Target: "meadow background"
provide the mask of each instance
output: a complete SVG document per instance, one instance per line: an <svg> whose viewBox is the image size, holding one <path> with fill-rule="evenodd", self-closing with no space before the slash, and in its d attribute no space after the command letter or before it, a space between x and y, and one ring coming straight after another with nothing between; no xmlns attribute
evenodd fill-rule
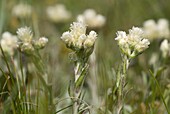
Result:
<svg viewBox="0 0 170 114"><path fill-rule="evenodd" d="M50 109L43 108L51 106L46 99L42 98L41 107L38 111L34 111L34 109L25 111L19 113L33 113L45 114L49 113L70 114L71 107L64 109L62 108L67 107L71 102L68 98L68 90L70 82L74 77L73 64L68 57L71 50L67 48L60 38L63 32L68 31L70 24L76 20L77 15L82 14L87 9L93 9L98 13L106 17L106 22L104 26L95 30L98 34L97 44L95 48L96 55L95 72L95 80L91 73L88 73L86 79L84 86L85 95L83 100L91 106L90 110L97 114L112 114L109 112L110 106L110 102L108 97L109 91L115 83L115 73L121 61L120 52L116 42L114 38L116 37L116 32L120 30L126 31L134 26L142 27L144 22L149 19L153 19L156 21L161 18L164 18L170 21L170 0L0 0L0 35L1 37L3 32L8 31L15 35L18 28L26 26L31 28L35 37L44 36L48 38L48 43L44 49L39 51L44 65L44 70L47 74L48 81L47 85L50 85L51 89L52 102L51 104L55 107L53 111L49 112ZM165 63L161 56L161 52L159 48L160 44L163 39L160 39L152 42L147 50L132 61L129 68L127 76L127 83L126 87L127 93L125 100L125 105L124 114L169 114L162 100L162 95L168 109L170 110L170 78L169 65L170 61L169 56ZM48 6L52 6L59 3L65 5L66 9L70 11L72 15L69 21L62 23L55 23L50 21L46 13L46 9ZM32 5L32 15L25 18L18 18L12 15L12 8L19 3L22 3ZM5 94L1 94L0 103L0 113L7 113L7 114L13 113L16 111L11 111L10 105L6 105L9 96L11 95ZM31 70L35 72L33 67L29 68L29 64L24 65L27 72L25 76L29 76L30 80L34 80L36 73L32 73ZM0 75L0 93L4 92L5 79L3 77L3 72ZM151 64L149 64L154 52L161 58ZM4 61L4 57L1 57L0 62L0 67L7 73ZM156 75L154 79L151 75L150 70ZM156 85L155 79L157 79L159 86ZM12 58L16 58L19 62L18 56L11 57ZM32 60L26 57L28 63ZM6 88L10 93L15 92ZM11 64L10 56L8 60L10 65ZM93 66L94 65L90 65L89 71ZM2 111L8 108L7 112ZM16 52L16 56L20 52ZM95 85L95 88L90 87ZM87 112L81 113L86 114ZM61 112L60 109L63 109Z"/></svg>

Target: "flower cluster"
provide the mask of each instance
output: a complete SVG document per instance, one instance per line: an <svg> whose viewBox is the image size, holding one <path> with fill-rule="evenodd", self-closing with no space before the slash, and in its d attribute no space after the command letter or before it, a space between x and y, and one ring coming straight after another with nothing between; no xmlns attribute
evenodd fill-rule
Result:
<svg viewBox="0 0 170 114"><path fill-rule="evenodd" d="M118 41L118 44L120 48L122 53L131 58L132 58L136 56L141 53L149 47L150 41L149 43L148 39L144 39L143 36L144 33L143 30L137 27L133 27L133 28L129 30L129 34L125 34L127 33L123 31L118 31L117 33L117 37L114 39Z"/></svg>
<svg viewBox="0 0 170 114"><path fill-rule="evenodd" d="M31 6L27 4L21 4L23 3L19 4L15 6L14 6L12 11L13 15L19 18L25 18L30 16L32 12L32 7Z"/></svg>
<svg viewBox="0 0 170 114"><path fill-rule="evenodd" d="M5 52L11 56L14 54L14 51L17 47L17 38L14 34L13 36L10 32L5 32L2 34L2 38L0 42L3 50Z"/></svg>
<svg viewBox="0 0 170 114"><path fill-rule="evenodd" d="M78 21L82 21L87 24L90 28L98 28L102 27L105 23L106 22L106 18L100 14L98 14L94 11L96 10L91 9L87 9L87 11L86 9L82 15L78 15L77 19Z"/></svg>
<svg viewBox="0 0 170 114"><path fill-rule="evenodd" d="M153 20L148 20L144 22L143 27L144 32L146 37L152 40L158 38L170 38L170 33L169 24L168 20L164 19L159 19L157 23Z"/></svg>
<svg viewBox="0 0 170 114"><path fill-rule="evenodd" d="M23 52L28 54L30 53L36 49L39 49L44 48L48 41L48 39L44 37L42 37L37 40L33 40L33 35L30 29L31 28L25 27L21 28L19 28L17 32L19 40L20 40L19 45L19 47L22 53Z"/></svg>
<svg viewBox="0 0 170 114"><path fill-rule="evenodd" d="M96 39L97 39L97 35L95 31L90 31L89 35L86 35L86 25L82 22L73 22L73 24L71 24L70 31L64 32L62 35L61 39L65 42L68 47L75 51L83 49L87 49L93 47Z"/></svg>
<svg viewBox="0 0 170 114"><path fill-rule="evenodd" d="M53 22L58 23L62 23L68 21L71 17L71 13L67 10L63 4L58 4L54 6L51 6L47 7L46 12L49 19Z"/></svg>
<svg viewBox="0 0 170 114"><path fill-rule="evenodd" d="M167 39L166 39L164 40L163 40L160 46L160 49L162 53L162 55L165 59L170 53L170 42L169 44Z"/></svg>

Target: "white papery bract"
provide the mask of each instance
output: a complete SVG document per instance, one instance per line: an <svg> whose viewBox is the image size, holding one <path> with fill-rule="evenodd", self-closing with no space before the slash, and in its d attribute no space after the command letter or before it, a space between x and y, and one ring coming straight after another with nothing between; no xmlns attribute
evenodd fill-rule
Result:
<svg viewBox="0 0 170 114"><path fill-rule="evenodd" d="M68 21L71 17L71 13L67 10L63 4L56 4L55 6L51 6L47 7L46 11L47 15L47 16L49 19L50 20L53 22L58 23L62 23Z"/></svg>
<svg viewBox="0 0 170 114"><path fill-rule="evenodd" d="M14 51L17 47L17 38L14 34L13 36L10 32L4 32L2 35L2 39L0 41L3 51L7 53L11 56L14 54Z"/></svg>
<svg viewBox="0 0 170 114"><path fill-rule="evenodd" d="M86 25L82 22L73 22L73 24L71 24L70 31L64 32L61 37L61 38L65 43L68 47L76 51L76 50L85 49L93 47L94 44L96 39L97 39L97 35L95 31L90 31L89 35L86 35Z"/></svg>
<svg viewBox="0 0 170 114"><path fill-rule="evenodd" d="M99 14L96 13L95 10L91 9L87 9L87 11L86 9L82 15L78 15L77 20L80 21L81 21L87 24L89 26L87 27L94 28L99 28L103 26L105 24L106 20L106 19L103 15Z"/></svg>
<svg viewBox="0 0 170 114"><path fill-rule="evenodd" d="M131 58L135 57L136 56L141 53L148 48L150 43L148 39L144 39L143 35L144 33L142 29L137 27L133 27L133 28L129 30L129 34L125 34L127 33L123 31L118 31L117 33L117 37L114 39L118 41L118 44L120 49L122 53Z"/></svg>
<svg viewBox="0 0 170 114"><path fill-rule="evenodd" d="M23 3L19 4L13 7L12 14L17 17L20 18L25 18L30 16L32 12L32 7L31 6L27 4L21 4Z"/></svg>
<svg viewBox="0 0 170 114"><path fill-rule="evenodd" d="M151 19L146 21L145 21L143 25L143 29L145 34L144 35L151 40L159 38L170 38L170 33L169 24L168 20L164 19L159 19L157 23L153 20Z"/></svg>
<svg viewBox="0 0 170 114"><path fill-rule="evenodd" d="M170 52L170 44L169 44L167 39L166 39L162 41L160 47L161 53L162 51L162 55L165 59L167 57Z"/></svg>

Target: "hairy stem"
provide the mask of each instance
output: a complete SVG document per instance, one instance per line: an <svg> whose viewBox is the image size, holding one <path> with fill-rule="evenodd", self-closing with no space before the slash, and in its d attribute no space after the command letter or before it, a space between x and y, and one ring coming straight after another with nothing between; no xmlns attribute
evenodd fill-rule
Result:
<svg viewBox="0 0 170 114"><path fill-rule="evenodd" d="M74 85L74 94L73 98L74 96L73 110L73 114L78 114L78 110L79 106L78 101L80 90L80 89L75 86ZM82 66L81 62L77 61L76 64L74 71L75 73L75 84L76 86L76 83L81 74L82 68Z"/></svg>
<svg viewBox="0 0 170 114"><path fill-rule="evenodd" d="M124 89L126 76L130 60L129 60L127 56L123 56L122 59L122 67L121 65L119 72L121 73L118 73L117 78L117 84L116 84L118 89L117 98L116 113L117 114L122 114L122 110L124 105Z"/></svg>
<svg viewBox="0 0 170 114"><path fill-rule="evenodd" d="M75 74L75 78L73 92L74 92L73 95L74 99L73 100L73 114L77 114L79 113L79 109L80 105L78 101L79 101L82 90L82 87L84 82L85 76L88 68L88 64L87 66L86 61L84 61L80 59L76 61L74 72Z"/></svg>

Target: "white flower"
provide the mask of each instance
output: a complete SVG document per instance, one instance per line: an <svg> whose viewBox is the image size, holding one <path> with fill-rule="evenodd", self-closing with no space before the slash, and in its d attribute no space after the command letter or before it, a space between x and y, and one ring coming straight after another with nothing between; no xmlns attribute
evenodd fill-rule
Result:
<svg viewBox="0 0 170 114"><path fill-rule="evenodd" d="M129 36L134 39L141 39L142 36L143 38L143 33L144 33L142 29L137 27L131 27L133 28L129 30Z"/></svg>
<svg viewBox="0 0 170 114"><path fill-rule="evenodd" d="M154 65L156 62L157 64L157 62L159 59L158 53L152 53L151 57L149 61L149 65Z"/></svg>
<svg viewBox="0 0 170 114"><path fill-rule="evenodd" d="M3 51L8 53L8 54L12 56L14 53L14 49L18 48L17 47L17 37L8 32L4 32L2 35L2 38L0 42L2 47Z"/></svg>
<svg viewBox="0 0 170 114"><path fill-rule="evenodd" d="M34 40L33 37L32 30L31 32L30 28L26 27L22 27L18 29L17 32L18 38L21 40L18 42L19 46L18 46L22 53L23 52L27 54L31 54L31 52L32 52L36 49L38 50L44 48L47 43L48 43L48 39L45 37L41 37L37 40Z"/></svg>
<svg viewBox="0 0 170 114"><path fill-rule="evenodd" d="M73 24L71 24L70 31L64 32L61 37L61 39L65 42L68 47L74 50L78 50L84 48L84 49L89 48L93 46L96 39L97 39L97 35L95 31L91 31L88 36L87 34L86 36L86 25L82 22L73 22Z"/></svg>
<svg viewBox="0 0 170 114"><path fill-rule="evenodd" d="M56 4L55 6L51 6L47 7L46 12L49 19L54 22L58 23L62 22L60 23L68 21L71 17L71 13L67 10L63 4Z"/></svg>
<svg viewBox="0 0 170 114"><path fill-rule="evenodd" d="M31 28L25 27L21 27L23 28L19 28L17 31L17 34L19 39L24 42L30 42L32 39L33 35L30 29Z"/></svg>
<svg viewBox="0 0 170 114"><path fill-rule="evenodd" d="M143 39L139 42L137 42L139 43L135 45L135 49L139 52L142 52L148 48L150 43L148 39Z"/></svg>
<svg viewBox="0 0 170 114"><path fill-rule="evenodd" d="M93 46L95 42L96 38L97 40L97 35L95 31L91 31L87 37L87 38L84 43L84 47L87 48L89 48Z"/></svg>
<svg viewBox="0 0 170 114"><path fill-rule="evenodd" d="M35 48L40 49L45 47L48 42L48 39L45 37L40 37L42 38L38 38L40 39L34 42L34 44Z"/></svg>
<svg viewBox="0 0 170 114"><path fill-rule="evenodd" d="M70 32L74 37L78 37L76 38L77 40L79 36L86 33L86 30L87 26L82 22L73 22L73 24L71 24L70 30L72 31Z"/></svg>
<svg viewBox="0 0 170 114"><path fill-rule="evenodd" d="M169 24L168 20L164 19L160 19L159 18L158 23L157 27L159 28L157 28L159 32L159 37L164 38L169 38L170 37L170 33Z"/></svg>
<svg viewBox="0 0 170 114"><path fill-rule="evenodd" d="M14 5L12 12L14 16L21 18L25 18L30 16L32 12L32 7L30 5L26 4L19 4L15 6Z"/></svg>
<svg viewBox="0 0 170 114"><path fill-rule="evenodd" d="M126 32L123 31L119 31L115 34L118 36L114 39L117 40L121 40L122 39L123 40L124 39L125 41L126 37L127 39Z"/></svg>
<svg viewBox="0 0 170 114"><path fill-rule="evenodd" d="M152 40L158 38L168 38L170 37L170 33L169 24L168 20L164 19L159 19L157 23L153 20L148 20L144 22L143 27L144 32L146 37Z"/></svg>
<svg viewBox="0 0 170 114"><path fill-rule="evenodd" d="M87 24L89 27L94 28L98 28L102 27L105 23L106 22L106 18L100 14L98 14L94 11L96 10L91 9L87 9L87 11L86 9L82 15L78 15L77 20L80 21L81 21Z"/></svg>
<svg viewBox="0 0 170 114"><path fill-rule="evenodd" d="M144 39L143 36L143 31L142 29L137 27L133 27L133 28L129 30L129 34L125 34L127 33L123 31L118 31L117 33L117 37L114 39L118 41L118 44L123 54L124 54L130 57L134 57L141 53L148 48L150 43L148 39Z"/></svg>
<svg viewBox="0 0 170 114"><path fill-rule="evenodd" d="M157 26L156 22L153 20L149 20L145 21L143 25L143 29L145 33L145 36L150 39L154 39L158 37Z"/></svg>
<svg viewBox="0 0 170 114"><path fill-rule="evenodd" d="M41 44L45 45L44 44L48 43L48 39L46 37L42 37L38 40Z"/></svg>
<svg viewBox="0 0 170 114"><path fill-rule="evenodd" d="M71 46L71 42L72 43L74 39L72 34L68 31L66 33L65 31L62 35L61 39L69 46Z"/></svg>
<svg viewBox="0 0 170 114"><path fill-rule="evenodd" d="M160 46L160 49L162 53L162 55L164 58L169 54L170 48L170 44L169 44L167 39L163 40Z"/></svg>

